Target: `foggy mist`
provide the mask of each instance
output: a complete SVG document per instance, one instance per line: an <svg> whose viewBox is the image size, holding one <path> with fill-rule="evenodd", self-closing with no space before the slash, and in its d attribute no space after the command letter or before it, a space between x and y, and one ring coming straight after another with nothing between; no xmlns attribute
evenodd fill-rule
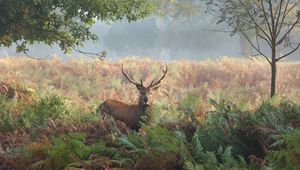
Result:
<svg viewBox="0 0 300 170"><path fill-rule="evenodd" d="M253 51L241 36L237 34L233 36L227 33L216 31L221 28L226 29L226 26L216 25L216 20L211 16L202 12L195 16L188 18L174 19L166 17L154 17L145 19L130 23L126 21L121 21L110 24L102 23L98 21L92 28L92 32L96 34L100 39L97 41L87 41L81 49L83 51L95 53L102 51L107 51L107 59L115 59L126 56L133 56L148 57L165 60L184 59L202 60L209 58L216 58L226 56L240 57ZM63 54L63 53L58 46L51 47L41 44L37 44L29 46L29 50L28 54L35 57L41 57L57 55L67 59L73 57L83 56L84 55L76 52L74 52L68 55ZM24 53L16 54L15 51L15 45L9 48L3 47L0 48L0 57L11 56L24 56Z"/></svg>

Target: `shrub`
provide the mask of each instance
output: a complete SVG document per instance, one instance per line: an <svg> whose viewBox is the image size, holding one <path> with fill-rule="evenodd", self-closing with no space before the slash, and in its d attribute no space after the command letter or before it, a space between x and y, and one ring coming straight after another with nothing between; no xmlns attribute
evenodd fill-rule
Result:
<svg viewBox="0 0 300 170"><path fill-rule="evenodd" d="M271 128L276 130L279 132L283 133L285 132L294 126L294 122L292 121L299 119L300 117L300 106L293 102L282 98L282 97L277 96L263 103L260 108L256 111L254 119L252 119L253 121L258 123L258 126L261 126Z"/></svg>
<svg viewBox="0 0 300 170"><path fill-rule="evenodd" d="M118 139L120 145L125 147L129 149L130 151L129 157L134 160L137 169L173 169L182 168L184 161L188 159L190 156L182 138L175 133L163 128L157 126L150 128L144 130L141 134L133 133L129 134L128 137L124 136Z"/></svg>
<svg viewBox="0 0 300 170"><path fill-rule="evenodd" d="M27 107L25 109L23 113L20 117L18 121L21 126L27 128L41 128L46 127L47 123L48 123L48 119L53 119L51 120L57 121L64 118L69 115L69 111L65 105L64 102L59 96L54 95L52 96L47 96L40 99L35 103L34 104Z"/></svg>
<svg viewBox="0 0 300 170"><path fill-rule="evenodd" d="M269 155L267 160L269 161L269 167L275 170L284 169L288 169L293 170L300 169L300 128L298 128L282 136L281 140L276 142L281 144L280 150L275 151Z"/></svg>
<svg viewBox="0 0 300 170"><path fill-rule="evenodd" d="M207 148L204 148L201 143L201 139L203 138L200 133L201 133L200 129L198 128L193 137L191 143L191 147L190 149L195 163L191 162L186 162L185 165L186 169L208 169L206 170L215 169L224 170L236 168L241 169L246 169L248 166L244 158L240 155L233 155L232 150L233 148L230 146L224 148L221 144L217 150L209 151L207 151Z"/></svg>
<svg viewBox="0 0 300 170"><path fill-rule="evenodd" d="M157 103L151 107L150 124L154 126L159 125L163 125L167 123L174 122L178 122L179 120L183 120L185 115L181 112L177 110L177 108L171 105L164 103Z"/></svg>
<svg viewBox="0 0 300 170"><path fill-rule="evenodd" d="M0 95L0 132L6 132L14 130L16 126L16 124L13 117L13 109L15 106L15 101L10 100L5 97L6 96Z"/></svg>
<svg viewBox="0 0 300 170"><path fill-rule="evenodd" d="M79 166L88 166L91 153L92 154L97 154L100 156L106 156L110 158L117 154L116 148L107 147L104 143L100 142L90 145L89 146L84 143L86 136L80 133L69 133L71 134L67 134L54 138L51 142L47 141L41 144L30 145L25 153L25 155L31 164L31 169L62 169L66 167Z"/></svg>
<svg viewBox="0 0 300 170"><path fill-rule="evenodd" d="M247 112L243 112L235 105L229 102L222 101L218 103L217 101L211 100L211 104L215 107L216 110L208 112L206 121L200 128L198 132L199 133L202 145L205 151L217 151L220 146L224 148L231 147L234 155L244 155L247 151L247 146L240 137L239 134L240 129L245 125L244 118L250 114Z"/></svg>
<svg viewBox="0 0 300 170"><path fill-rule="evenodd" d="M215 151L220 146L226 147L231 146L233 147L233 153L235 154L248 156L253 155L263 158L266 154L269 146L275 140L272 140L272 136L286 133L295 127L295 122L292 120L298 120L300 117L299 105L293 103L289 101L283 100L280 98L274 98L263 103L255 112L243 111L233 104L229 102L222 101L218 103L218 102L211 100L211 102L214 106L215 110L208 113L206 121L200 131L201 137L201 142L204 148L209 151Z"/></svg>

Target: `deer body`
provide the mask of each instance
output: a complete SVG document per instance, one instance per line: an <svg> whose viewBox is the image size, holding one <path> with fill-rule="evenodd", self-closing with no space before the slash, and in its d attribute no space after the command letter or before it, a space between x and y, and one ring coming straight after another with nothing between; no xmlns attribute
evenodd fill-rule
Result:
<svg viewBox="0 0 300 170"><path fill-rule="evenodd" d="M165 70L161 70L163 71L163 75L158 81L154 82L154 79L148 87L144 87L142 80L140 80L140 83L137 83L131 79L128 75L124 73L123 68L123 64L122 67L122 72L126 79L133 84L134 84L139 91L140 95L138 104L136 104L130 105L117 100L113 100L109 99L107 100L98 107L97 112L102 112L100 113L106 115L104 114L110 115L115 119L123 122L130 128L134 130L138 130L140 127L139 121L140 122L144 116L148 116L150 108L148 104L148 97L151 93L152 91L157 89L158 88L161 81L165 76L167 72L167 65Z"/></svg>
<svg viewBox="0 0 300 170"><path fill-rule="evenodd" d="M115 100L108 99L100 106L101 112L110 115L115 119L124 122L130 129L137 130L140 128L139 122L140 122L142 117L145 116L147 116L147 111L149 106L137 105L129 105L119 101Z"/></svg>

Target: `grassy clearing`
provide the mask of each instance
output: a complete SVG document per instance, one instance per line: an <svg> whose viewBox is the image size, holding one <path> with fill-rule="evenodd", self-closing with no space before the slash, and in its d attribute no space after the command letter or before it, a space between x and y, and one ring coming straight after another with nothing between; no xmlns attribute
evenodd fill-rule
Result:
<svg viewBox="0 0 300 170"><path fill-rule="evenodd" d="M135 78L143 77L148 82L160 76L159 66L156 61L149 59L141 59L128 58L114 62L102 62L86 59L63 62L57 58L41 61L19 58L0 59L0 73L1 81L9 84L14 90L15 97L11 98L0 94L0 169L54 169L108 169L113 168L134 169L265 169L300 168L299 160L300 92L300 63L283 63L279 65L278 86L278 93L285 94L267 101L269 90L269 69L267 64L260 60L252 60L225 58L215 61L206 60L202 62L174 61L169 63L169 72L163 82L161 87L153 96L152 114L149 123L144 125L140 132L132 132L120 122L113 123L109 120L104 120L94 112L97 105L107 98L119 99L129 103L134 103L138 97L136 89L123 78L119 68L123 62L132 72Z"/></svg>

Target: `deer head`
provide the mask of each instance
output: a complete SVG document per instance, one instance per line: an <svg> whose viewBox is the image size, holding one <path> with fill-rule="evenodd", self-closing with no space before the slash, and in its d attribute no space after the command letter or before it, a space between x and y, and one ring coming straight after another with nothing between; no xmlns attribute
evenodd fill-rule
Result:
<svg viewBox="0 0 300 170"><path fill-rule="evenodd" d="M132 79L125 73L123 67L123 63L121 69L121 70L125 78L131 83L135 85L138 90L140 94L139 101L139 105L143 106L147 106L148 104L149 95L153 92L152 91L158 90L157 89L161 86L159 85L164 78L166 74L168 69L167 65L165 65L165 69L160 68L163 73L163 75L156 81L153 79L150 84L149 86L144 86L142 79L141 78L139 83L136 81Z"/></svg>

